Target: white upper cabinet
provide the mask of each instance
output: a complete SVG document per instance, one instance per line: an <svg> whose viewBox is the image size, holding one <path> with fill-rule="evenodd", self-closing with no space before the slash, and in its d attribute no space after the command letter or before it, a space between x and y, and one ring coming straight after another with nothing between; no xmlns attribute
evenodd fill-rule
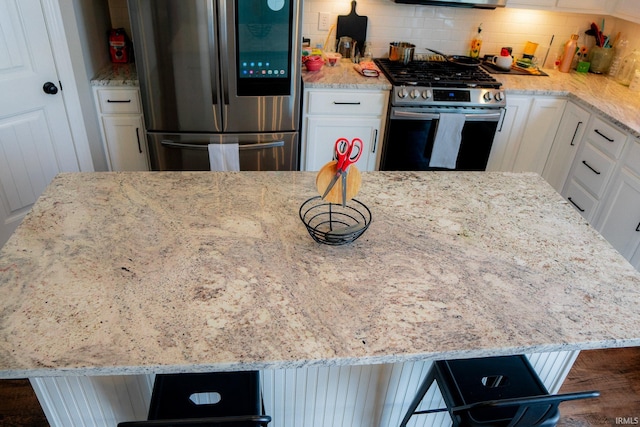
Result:
<svg viewBox="0 0 640 427"><path fill-rule="evenodd" d="M515 7L522 8L539 9L557 11L567 11L579 13L590 13L607 14L611 13L615 5L615 0L507 0L507 7ZM638 0L626 0L631 3Z"/></svg>
<svg viewBox="0 0 640 427"><path fill-rule="evenodd" d="M550 9L555 8L556 0L508 0L506 7L521 7L525 8L546 9Z"/></svg>
<svg viewBox="0 0 640 427"><path fill-rule="evenodd" d="M617 17L628 20L633 22L640 23L640 1L636 0L618 0L613 9L612 14Z"/></svg>

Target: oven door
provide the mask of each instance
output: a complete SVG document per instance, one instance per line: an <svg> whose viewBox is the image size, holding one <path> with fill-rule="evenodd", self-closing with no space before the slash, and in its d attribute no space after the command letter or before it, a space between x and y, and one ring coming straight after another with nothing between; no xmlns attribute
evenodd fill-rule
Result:
<svg viewBox="0 0 640 427"><path fill-rule="evenodd" d="M381 162L381 170L396 170L415 171L438 170L452 170L448 169L430 167L429 164L439 118L441 112L465 114L466 119L462 132L460 145L455 170L470 171L485 171L496 131L503 114L504 109L472 108L447 108L391 107Z"/></svg>

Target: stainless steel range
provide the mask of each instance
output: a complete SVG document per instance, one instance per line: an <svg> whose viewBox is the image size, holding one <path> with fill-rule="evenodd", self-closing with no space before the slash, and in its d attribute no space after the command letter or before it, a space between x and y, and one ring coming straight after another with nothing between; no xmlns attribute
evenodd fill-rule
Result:
<svg viewBox="0 0 640 427"><path fill-rule="evenodd" d="M496 131L503 115L506 99L501 83L480 67L465 66L443 61L414 61L404 64L386 59L375 59L376 63L393 85L385 141L381 164L381 170L485 170ZM440 153L445 153L443 161Z"/></svg>

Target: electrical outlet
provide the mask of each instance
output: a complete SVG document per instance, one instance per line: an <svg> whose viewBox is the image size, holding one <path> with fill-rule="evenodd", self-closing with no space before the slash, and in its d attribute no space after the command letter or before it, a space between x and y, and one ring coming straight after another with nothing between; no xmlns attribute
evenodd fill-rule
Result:
<svg viewBox="0 0 640 427"><path fill-rule="evenodd" d="M318 26L318 30L323 31L328 31L330 27L331 14L324 12L320 12L319 15Z"/></svg>

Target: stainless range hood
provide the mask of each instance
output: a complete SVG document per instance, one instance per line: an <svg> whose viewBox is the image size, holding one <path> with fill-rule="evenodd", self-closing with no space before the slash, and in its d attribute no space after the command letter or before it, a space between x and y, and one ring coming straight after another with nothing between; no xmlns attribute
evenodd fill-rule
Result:
<svg viewBox="0 0 640 427"><path fill-rule="evenodd" d="M497 7L504 7L507 0L393 0L394 2L408 4L430 5L439 6L460 7L475 8L494 9Z"/></svg>

